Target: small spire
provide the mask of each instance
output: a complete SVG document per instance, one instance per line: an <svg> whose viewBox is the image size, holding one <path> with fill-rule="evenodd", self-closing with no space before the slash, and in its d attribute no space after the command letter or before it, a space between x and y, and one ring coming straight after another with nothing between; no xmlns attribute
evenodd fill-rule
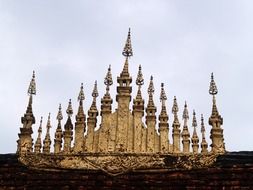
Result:
<svg viewBox="0 0 253 190"><path fill-rule="evenodd" d="M151 96L153 95L155 90L154 87L153 81L153 77L151 74L150 81L148 89L148 93L150 97Z"/></svg>
<svg viewBox="0 0 253 190"><path fill-rule="evenodd" d="M185 100L185 103L183 113L183 119L184 121L185 119L186 123L189 118L189 116L187 107L187 103Z"/></svg>
<svg viewBox="0 0 253 190"><path fill-rule="evenodd" d="M35 143L35 153L37 153L41 152L42 143L41 142L42 127L42 123L43 117L41 117L40 124L38 130L38 135L37 139Z"/></svg>
<svg viewBox="0 0 253 190"><path fill-rule="evenodd" d="M201 114L201 128L202 138L205 139L205 135L203 134L205 134L205 130L204 121L203 114Z"/></svg>
<svg viewBox="0 0 253 190"><path fill-rule="evenodd" d="M78 97L78 101L82 101L86 98L85 97L83 89L83 83L81 83L80 91Z"/></svg>
<svg viewBox="0 0 253 190"><path fill-rule="evenodd" d="M201 114L201 130L202 136L201 149L202 147L201 153L205 153L204 154L208 152L207 147L208 149L208 143L206 142L205 135L205 130L204 121L203 114Z"/></svg>
<svg viewBox="0 0 253 190"><path fill-rule="evenodd" d="M217 86L216 85L214 79L213 73L211 73L211 79L209 91L209 94L214 95L216 95L218 92Z"/></svg>
<svg viewBox="0 0 253 190"><path fill-rule="evenodd" d="M111 65L109 65L108 71L104 80L104 84L106 85L106 94L109 94L109 88L113 83L111 71Z"/></svg>
<svg viewBox="0 0 253 190"><path fill-rule="evenodd" d="M129 27L129 29L127 39L123 50L122 55L126 57L127 58L133 56L132 48L131 41L131 32Z"/></svg>
<svg viewBox="0 0 253 190"><path fill-rule="evenodd" d="M177 113L179 110L176 97L175 95L174 97L172 111L172 112L176 117L177 115Z"/></svg>
<svg viewBox="0 0 253 190"><path fill-rule="evenodd" d="M68 115L68 117L71 117L73 113L72 105L71 100L70 98L69 101L69 102L66 112Z"/></svg>
<svg viewBox="0 0 253 190"><path fill-rule="evenodd" d="M142 71L141 65L139 65L139 68L136 81L136 85L140 86L138 87L140 88L142 84L143 86L144 82Z"/></svg>
<svg viewBox="0 0 253 190"><path fill-rule="evenodd" d="M92 97L95 98L99 96L97 88L97 81L95 81L94 88L92 93Z"/></svg>
<svg viewBox="0 0 253 190"><path fill-rule="evenodd" d="M161 83L161 87L160 100L161 101L164 106L165 104L165 100L166 102L167 98L164 88L164 83Z"/></svg>
<svg viewBox="0 0 253 190"><path fill-rule="evenodd" d="M196 126L197 128L197 123L195 110L193 110L193 118L192 125L194 128L194 130ZM195 130L195 132L196 132L196 131Z"/></svg>
<svg viewBox="0 0 253 190"><path fill-rule="evenodd" d="M30 84L28 90L28 94L31 95L36 95L36 90L35 75L35 71L33 71L32 80L31 78Z"/></svg>
<svg viewBox="0 0 253 190"><path fill-rule="evenodd" d="M62 110L61 112L62 107L61 109L61 104L59 104L59 108L58 113L56 118L59 122L63 119Z"/></svg>
<svg viewBox="0 0 253 190"><path fill-rule="evenodd" d="M50 116L51 114L50 112L48 116L47 127L47 131L48 129L47 133L49 133L49 129L51 128L50 120Z"/></svg>

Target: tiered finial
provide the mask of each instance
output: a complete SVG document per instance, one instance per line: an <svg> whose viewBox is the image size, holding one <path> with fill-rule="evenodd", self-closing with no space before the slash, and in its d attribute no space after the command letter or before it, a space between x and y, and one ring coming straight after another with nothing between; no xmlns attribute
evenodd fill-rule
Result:
<svg viewBox="0 0 253 190"><path fill-rule="evenodd" d="M211 73L211 79L209 91L209 94L214 95L216 95L218 92L217 86L216 85L214 79L213 73Z"/></svg>
<svg viewBox="0 0 253 190"><path fill-rule="evenodd" d="M155 90L154 87L153 80L153 76L151 76L150 79L149 87L148 88L148 92L149 96L152 96Z"/></svg>
<svg viewBox="0 0 253 190"><path fill-rule="evenodd" d="M122 55L128 58L129 57L133 56L133 54L131 42L131 36L130 27L129 29L127 38L126 43L123 50Z"/></svg>
<svg viewBox="0 0 253 190"><path fill-rule="evenodd" d="M80 91L78 97L78 101L82 101L86 98L85 97L83 89L83 83L81 83Z"/></svg>
<svg viewBox="0 0 253 190"><path fill-rule="evenodd" d="M50 112L48 116L47 127L46 125L47 129L47 130L45 138L43 142L43 153L50 153L50 144L51 146L50 131L51 126L50 121Z"/></svg>
<svg viewBox="0 0 253 190"><path fill-rule="evenodd" d="M187 107L187 103L185 102L183 113L184 126L188 125L187 124L187 120L189 119L189 115Z"/></svg>
<svg viewBox="0 0 253 190"><path fill-rule="evenodd" d="M113 83L111 71L111 65L109 65L108 71L104 80L104 84L106 85L106 94L109 94L109 88Z"/></svg>
<svg viewBox="0 0 253 190"><path fill-rule="evenodd" d="M204 121L203 114L201 114L201 130L202 136L201 149L201 153L206 153L209 151L207 149L208 145L205 138L205 130Z"/></svg>
<svg viewBox="0 0 253 190"><path fill-rule="evenodd" d="M195 110L193 110L193 118L192 125L194 128L193 134L192 137L192 145L193 153L198 153L199 144L197 143L199 143L199 139L196 131L197 123Z"/></svg>
<svg viewBox="0 0 253 190"><path fill-rule="evenodd" d="M204 121L203 114L201 114L201 127L202 139L205 139L205 135L204 132L205 134L205 130Z"/></svg>
<svg viewBox="0 0 253 190"><path fill-rule="evenodd" d="M35 75L35 71L33 71L32 80L31 78L30 84L28 90L28 94L31 95L36 95L36 90Z"/></svg>
<svg viewBox="0 0 253 190"><path fill-rule="evenodd" d="M92 97L95 98L99 96L97 88L97 81L95 81L94 88L92 93Z"/></svg>
<svg viewBox="0 0 253 190"><path fill-rule="evenodd" d="M61 104L59 104L59 108L58 113L56 118L58 121L59 123L63 118L62 112L61 109L62 111Z"/></svg>
<svg viewBox="0 0 253 190"><path fill-rule="evenodd" d="M175 118L177 118L177 113L179 110L176 97L175 95L174 97L172 111L173 115L174 113Z"/></svg>
<svg viewBox="0 0 253 190"><path fill-rule="evenodd" d="M144 82L142 71L141 65L139 65L139 68L136 81L136 85L140 86L138 87L140 88L142 84L143 86Z"/></svg>
<svg viewBox="0 0 253 190"><path fill-rule="evenodd" d="M71 117L73 113L72 105L71 100L70 98L69 101L69 102L66 112L68 115L68 117Z"/></svg>
<svg viewBox="0 0 253 190"><path fill-rule="evenodd" d="M38 131L38 135L37 139L35 143L35 151L34 149L35 153L40 153L41 151L42 144L41 141L42 127L42 121L43 117L41 117L40 123Z"/></svg>
<svg viewBox="0 0 253 190"><path fill-rule="evenodd" d="M160 100L162 102L162 106L165 106L165 102L167 99L167 98L164 88L164 83L161 83L161 87Z"/></svg>
<svg viewBox="0 0 253 190"><path fill-rule="evenodd" d="M188 110L187 107L187 103L185 102L183 113L183 117L184 123L183 130L181 134L183 139L182 141L183 147L183 152L185 153L189 153L190 147L190 135L188 129L187 122L189 118Z"/></svg>

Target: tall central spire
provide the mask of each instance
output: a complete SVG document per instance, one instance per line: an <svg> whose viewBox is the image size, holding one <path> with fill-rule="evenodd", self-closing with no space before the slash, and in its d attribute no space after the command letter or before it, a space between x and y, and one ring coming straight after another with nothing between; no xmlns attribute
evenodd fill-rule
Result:
<svg viewBox="0 0 253 190"><path fill-rule="evenodd" d="M128 58L129 57L133 56L133 54L131 42L131 31L129 27L128 35L127 38L126 43L123 50L122 55Z"/></svg>

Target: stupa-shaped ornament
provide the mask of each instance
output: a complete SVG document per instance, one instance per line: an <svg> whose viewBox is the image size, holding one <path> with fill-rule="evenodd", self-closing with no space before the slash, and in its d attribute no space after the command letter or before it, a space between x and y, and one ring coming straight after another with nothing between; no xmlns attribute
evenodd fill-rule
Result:
<svg viewBox="0 0 253 190"><path fill-rule="evenodd" d="M187 107L187 103L185 102L183 114L183 119L184 123L183 128L181 135L182 137L183 153L189 153L190 151L190 134L189 132L187 123L189 119L189 116Z"/></svg>
<svg viewBox="0 0 253 190"><path fill-rule="evenodd" d="M212 148L211 151L215 153L224 153L225 151L225 146L223 134L223 130L221 127L221 126L223 123L223 119L220 115L217 108L216 104L216 100L215 96L218 92L217 87L214 80L213 73L211 75L211 79L209 91L209 94L213 96L213 100L212 113L209 119L209 125L211 125L212 126L211 133L210 137L212 141L211 148Z"/></svg>
<svg viewBox="0 0 253 190"><path fill-rule="evenodd" d="M207 142L205 138L205 130L204 121L203 114L201 114L201 132L202 136L201 149L201 153L205 154L208 153L208 149L207 151L208 146Z"/></svg>
<svg viewBox="0 0 253 190"><path fill-rule="evenodd" d="M38 136L36 140L35 144L34 148L35 146L34 152L36 153L40 153L41 152L42 144L41 136L42 132L42 121L43 117L41 117L40 123L38 131Z"/></svg>
<svg viewBox="0 0 253 190"><path fill-rule="evenodd" d="M172 129L173 145L173 152L175 153L179 153L180 151L180 125L177 113L178 113L179 110L176 97L175 95L174 97L172 111L172 112L174 116L174 120L172 125Z"/></svg>
<svg viewBox="0 0 253 190"><path fill-rule="evenodd" d="M193 116L192 125L194 129L193 130L193 134L191 139L192 141L192 149L194 154L197 154L198 153L199 145L199 140L196 130L197 125L196 114L194 110L193 111Z"/></svg>
<svg viewBox="0 0 253 190"><path fill-rule="evenodd" d="M169 133L169 127L168 120L169 118L167 114L165 102L167 99L167 97L165 93L164 87L164 83L161 84L161 89L160 100L162 104L161 112L159 116L159 123L160 141L160 149L162 153L168 153L169 151L169 141L168 137Z"/></svg>
<svg viewBox="0 0 253 190"><path fill-rule="evenodd" d="M32 107L33 95L36 95L36 88L35 77L35 73L33 70L32 80L31 78L30 84L28 90L29 100L26 112L22 118L21 116L21 123L24 125L22 126L24 127L20 128L20 133L18 134L19 138L17 141L17 153L21 154L23 153L32 152L33 150L33 142L32 135L33 131L32 129L32 125L35 124L35 118L33 114Z"/></svg>
<svg viewBox="0 0 253 190"><path fill-rule="evenodd" d="M50 130L51 126L50 119L50 114L49 112L48 119L46 127L47 129L45 138L43 142L43 153L47 153L46 154L50 153L51 140L50 135Z"/></svg>
<svg viewBox="0 0 253 190"><path fill-rule="evenodd" d="M61 151L62 145L62 140L63 134L61 125L61 121L63 118L61 104L59 104L59 108L58 113L56 118L58 121L57 130L56 128L54 143L54 151L55 153L59 153Z"/></svg>

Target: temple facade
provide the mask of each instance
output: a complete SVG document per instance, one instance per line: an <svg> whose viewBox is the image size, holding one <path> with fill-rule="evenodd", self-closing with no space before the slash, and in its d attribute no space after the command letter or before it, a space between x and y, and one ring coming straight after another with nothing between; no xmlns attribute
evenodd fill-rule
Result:
<svg viewBox="0 0 253 190"><path fill-rule="evenodd" d="M73 115L72 103L70 99L66 110L67 116L66 124L62 124L63 115L61 105L59 107L57 118L58 123L53 140L50 136L51 120L49 113L46 128L42 128L42 117L38 130L38 136L34 146L32 137L35 121L35 116L33 115L32 106L33 97L36 93L35 73L34 72L28 90L29 96L29 100L26 112L21 119L23 125L20 129L17 149L18 154L28 153L41 154L71 154L94 153L118 153L157 154L206 154L211 153L220 154L225 153L225 147L222 128L223 120L218 111L216 103L216 95L218 92L212 73L209 92L213 98L213 104L209 124L212 127L210 137L212 144L209 152L206 138L203 114L201 117L201 126L200 130L198 129L196 115L195 111L193 111L192 120L193 134L190 134L188 127L189 118L189 113L186 102L183 111L183 125L180 124L180 118L178 114L179 109L176 96L171 110L173 115L172 125L169 127L169 121L168 110L166 104L167 99L163 82L161 85L160 100L161 104L161 112L157 114L157 108L154 102L154 91L153 76L150 77L148 92L148 99L146 104L142 96L142 86L144 82L141 65L139 69L135 82L138 89L136 94L132 94L132 86L133 79L129 72L129 59L133 54L131 42L131 34L129 30L126 42L122 53L125 58L122 71L117 78L117 93L116 97L117 109L112 110L113 99L110 94L110 87L113 83L113 78L111 72L111 66L109 66L104 82L106 87L105 92L100 102L100 112L98 109L98 98L97 82L95 82L92 94L93 99L90 108L83 108L83 102L85 99L83 85L82 83L78 97L79 105L75 119ZM46 135L43 140L41 134L43 129L46 130ZM102 123L98 123L97 117L100 113ZM202 137L198 136L197 130L201 131ZM98 130L94 129L99 126Z"/></svg>

